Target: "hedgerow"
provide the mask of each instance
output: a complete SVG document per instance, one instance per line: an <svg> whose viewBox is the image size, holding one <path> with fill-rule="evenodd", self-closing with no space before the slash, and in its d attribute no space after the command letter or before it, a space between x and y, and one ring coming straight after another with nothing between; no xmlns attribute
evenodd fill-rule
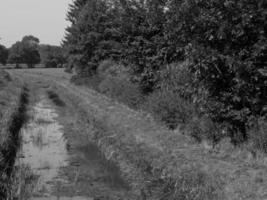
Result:
<svg viewBox="0 0 267 200"><path fill-rule="evenodd" d="M183 0L179 1L173 0L168 1L156 0L143 1L139 0L130 1L126 0L75 0L71 6L68 15L71 25L68 29L63 45L68 53L69 66L75 68L78 74L84 76L92 76L97 73L99 64L104 60L109 59L121 63L129 68L131 82L138 85L144 95L149 95L160 88L165 91L164 81L168 78L162 79L160 75L171 63L180 62L188 63L184 70L190 74L188 82L179 89L186 90L186 99L196 107L200 109L200 114L207 117L217 124L227 124L227 135L231 137L233 142L237 144L248 140L248 131L251 127L249 122L251 118L266 117L267 109L267 74L266 70L267 56L267 17L266 13L267 3L263 0ZM173 94L178 101L181 96L181 91L177 91ZM182 78L184 71L179 70L173 73ZM167 96L171 98L171 93Z"/></svg>

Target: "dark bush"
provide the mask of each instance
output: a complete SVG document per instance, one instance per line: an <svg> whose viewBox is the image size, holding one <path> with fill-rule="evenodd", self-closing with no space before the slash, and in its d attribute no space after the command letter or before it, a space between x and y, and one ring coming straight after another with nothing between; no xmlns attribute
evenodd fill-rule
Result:
<svg viewBox="0 0 267 200"><path fill-rule="evenodd" d="M188 123L192 118L194 113L194 105L191 103L182 98L178 92L173 91L165 89L160 89L150 94L152 95L149 95L144 105L143 104L144 109L152 113L157 118L163 121L169 128L174 129L179 125L184 125Z"/></svg>
<svg viewBox="0 0 267 200"><path fill-rule="evenodd" d="M143 101L143 97L139 88L139 87L128 80L124 78L120 77L107 77L100 83L99 87L99 91L133 108L137 108L141 103Z"/></svg>
<svg viewBox="0 0 267 200"><path fill-rule="evenodd" d="M197 142L201 142L202 140L206 140L212 142L214 148L216 144L217 144L224 138L228 136L225 130L224 131L225 128L226 127L221 124L216 123L212 121L209 117L205 116L194 116L186 125L186 130L188 134L194 138Z"/></svg>

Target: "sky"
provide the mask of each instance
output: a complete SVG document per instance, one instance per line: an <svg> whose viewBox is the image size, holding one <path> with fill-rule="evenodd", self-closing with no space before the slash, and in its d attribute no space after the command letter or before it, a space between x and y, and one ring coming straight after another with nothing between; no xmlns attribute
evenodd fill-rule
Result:
<svg viewBox="0 0 267 200"><path fill-rule="evenodd" d="M41 44L61 45L60 44L64 36L65 29L69 23L66 20L66 14L68 9L68 5L73 1L71 0L0 0L0 43L8 47L9 47L17 41L19 41L26 35L32 35L39 38Z"/></svg>

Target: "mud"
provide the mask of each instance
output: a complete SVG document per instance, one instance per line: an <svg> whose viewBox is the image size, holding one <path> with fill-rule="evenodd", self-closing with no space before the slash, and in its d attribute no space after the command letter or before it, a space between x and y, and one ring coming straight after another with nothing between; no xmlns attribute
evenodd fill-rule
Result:
<svg viewBox="0 0 267 200"><path fill-rule="evenodd" d="M71 199L78 200L109 199L119 199L125 195L128 191L129 187L121 177L121 173L118 167L113 163L107 160L95 144L91 143L83 132L83 130L78 130L72 116L66 112L64 108L56 104L43 92L37 102L30 110L30 117L28 121L21 130L21 149L17 161L18 165L29 166L32 172L37 178L34 182L34 186L31 199L34 200L41 200L56 199L67 200Z"/></svg>
<svg viewBox="0 0 267 200"><path fill-rule="evenodd" d="M63 128L57 121L56 119L58 116L48 100L45 98L41 98L42 100L35 105L31 112L31 117L28 123L25 125L21 131L22 142L20 156L20 162L24 165L30 166L34 174L35 174L39 177L35 188L33 196L49 196L50 193L52 193L52 187L51 183L59 179L58 175L60 168L68 165L68 154L66 148L66 141L64 137Z"/></svg>

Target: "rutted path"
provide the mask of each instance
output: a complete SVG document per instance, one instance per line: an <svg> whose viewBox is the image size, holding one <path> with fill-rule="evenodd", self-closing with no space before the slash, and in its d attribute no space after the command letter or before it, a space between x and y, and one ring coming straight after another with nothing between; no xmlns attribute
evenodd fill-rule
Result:
<svg viewBox="0 0 267 200"><path fill-rule="evenodd" d="M95 158L101 158L98 153L89 153L99 149L94 145L90 144L88 138L90 128L81 130L74 119L76 114L85 120L79 123L90 124L93 120L108 131L91 135L96 136L95 141L108 158L110 158L117 162L122 172L127 175L131 183L150 182L145 175L152 174L160 178L170 174L175 179L183 169L193 164L196 169L200 170L218 179L218 190L222 191L222 199L237 200L241 199L248 200L260 200L267 199L267 176L266 157L256 159L248 152L236 149L226 143L226 146L217 152L198 144L193 143L188 137L176 132L168 130L156 122L144 113L132 110L92 90L85 87L72 85L69 81L69 75L60 70L36 69L34 70L24 70L14 71L15 75L33 83L27 85L34 85L45 90L50 87L45 84L51 84L55 90L63 99L71 102L73 108L66 110L66 114L63 108L55 107L59 115L58 122L64 126L64 136L66 136L68 142L67 146L71 147L69 152L71 163L60 172L61 177L68 176L71 183L77 183L74 181L79 180L76 185L63 185L61 192L62 196L66 196L66 194L75 194L75 196L84 196L88 198L107 200L105 199L134 199L124 183L120 176L120 171L116 166L104 159L100 161L95 162ZM102 166L113 166L106 168ZM150 199L157 199L152 196ZM88 119L91 115L93 119ZM74 193L73 189L78 190ZM114 185L114 179L117 184ZM149 199L144 196L143 199ZM41 85L37 85L42 81Z"/></svg>
<svg viewBox="0 0 267 200"><path fill-rule="evenodd" d="M33 108L31 112L31 117L28 123L25 125L21 131L22 142L20 155L19 158L19 163L30 167L33 172L38 178L37 183L33 189L33 196L38 196L51 197L52 189L52 183L56 181L58 182L65 181L59 179L58 175L61 167L64 167L68 165L68 153L66 149L66 140L63 133L63 126L58 123L57 119L58 115L55 110L51 105L47 98L41 96L41 101L36 104Z"/></svg>
<svg viewBox="0 0 267 200"><path fill-rule="evenodd" d="M21 141L22 139L21 149L17 159L17 165L30 169L33 176L26 182L30 185L30 195L32 200L51 200L56 199L67 200L71 199L76 200L112 200L127 199L131 197L128 184L122 178L119 168L113 163L105 159L105 158L96 145L92 144L84 132L83 128L78 126L75 122L77 120L70 109L64 103L58 104L54 97L50 95L51 89L47 83L35 79L26 81L30 86L30 97L29 120L24 126L21 131ZM25 193L25 185L21 184L18 192Z"/></svg>

